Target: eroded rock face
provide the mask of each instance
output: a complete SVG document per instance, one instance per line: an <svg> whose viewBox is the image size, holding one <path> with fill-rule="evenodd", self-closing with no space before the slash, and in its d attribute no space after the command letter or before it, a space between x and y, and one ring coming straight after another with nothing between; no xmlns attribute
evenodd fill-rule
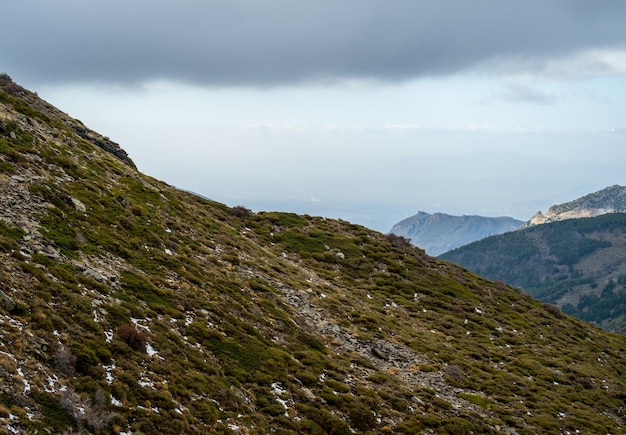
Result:
<svg viewBox="0 0 626 435"><path fill-rule="evenodd" d="M0 308L2 308L9 312L13 311L15 309L16 305L15 301L5 293L4 292L0 290Z"/></svg>
<svg viewBox="0 0 626 435"><path fill-rule="evenodd" d="M528 221L520 228L526 228L530 226L570 219L596 217L604 214L626 212L626 187L617 185L614 185L566 203L551 206L545 215L539 211Z"/></svg>

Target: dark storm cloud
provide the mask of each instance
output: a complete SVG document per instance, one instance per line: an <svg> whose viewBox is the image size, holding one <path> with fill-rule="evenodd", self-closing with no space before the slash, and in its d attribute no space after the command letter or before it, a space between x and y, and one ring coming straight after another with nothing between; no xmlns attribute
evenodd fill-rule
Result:
<svg viewBox="0 0 626 435"><path fill-rule="evenodd" d="M397 0L393 1L355 0L277 1L228 0L223 1L177 0L88 1L76 0L21 0L4 4L0 37L3 42L0 52L0 69L31 82L75 81L133 84L155 79L167 79L213 86L228 85L271 86L313 80L368 79L391 81L426 75L449 74L499 58L536 59L567 55L594 47L626 45L626 2L622 0L595 2L580 0L474 0Z"/></svg>

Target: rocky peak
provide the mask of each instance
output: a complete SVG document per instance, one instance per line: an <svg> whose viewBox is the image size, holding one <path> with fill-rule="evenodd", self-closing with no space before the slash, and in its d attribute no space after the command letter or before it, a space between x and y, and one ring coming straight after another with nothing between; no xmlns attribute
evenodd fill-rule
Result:
<svg viewBox="0 0 626 435"><path fill-rule="evenodd" d="M533 225L542 224L546 222L548 218L546 216L545 217L541 211L537 211L537 212L529 221L531 225Z"/></svg>
<svg viewBox="0 0 626 435"><path fill-rule="evenodd" d="M626 212L626 187L617 185L613 185L599 191L584 196L575 200L561 204L554 205L549 208L545 215L539 211L528 221L520 228L526 228L530 226L570 219L593 217L611 213Z"/></svg>

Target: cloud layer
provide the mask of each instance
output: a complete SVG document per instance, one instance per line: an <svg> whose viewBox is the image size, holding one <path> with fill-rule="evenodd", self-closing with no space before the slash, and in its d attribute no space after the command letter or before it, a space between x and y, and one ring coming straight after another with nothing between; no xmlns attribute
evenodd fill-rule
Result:
<svg viewBox="0 0 626 435"><path fill-rule="evenodd" d="M597 74L623 63L626 40L626 2L619 0L592 2L581 0L479 0L470 2L451 0L398 0L390 2L376 0L262 1L239 0L217 1L183 0L86 2L79 0L24 0L3 6L3 21L0 36L6 42L0 55L0 67L28 82L72 82L136 84L162 79L211 86L271 86L312 82L337 82L348 80L400 81L417 77L450 74L494 62L512 69L554 70L554 58L575 58L581 68L586 65ZM580 56L588 51L603 62L585 63ZM608 49L609 57L598 55Z"/></svg>

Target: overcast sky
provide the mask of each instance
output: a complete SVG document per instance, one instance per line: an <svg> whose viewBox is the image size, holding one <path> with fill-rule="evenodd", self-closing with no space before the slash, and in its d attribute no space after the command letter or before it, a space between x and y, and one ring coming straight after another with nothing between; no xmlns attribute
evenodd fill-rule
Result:
<svg viewBox="0 0 626 435"><path fill-rule="evenodd" d="M515 217L524 221L538 211L614 184L626 185L626 1L547 0L404 0L384 1L362 0L157 0L145 1L23 0L2 5L0 69L62 110L119 143L129 153L141 171L180 187L232 205L245 205L256 210L284 210L342 218L382 231L418 211Z"/></svg>

